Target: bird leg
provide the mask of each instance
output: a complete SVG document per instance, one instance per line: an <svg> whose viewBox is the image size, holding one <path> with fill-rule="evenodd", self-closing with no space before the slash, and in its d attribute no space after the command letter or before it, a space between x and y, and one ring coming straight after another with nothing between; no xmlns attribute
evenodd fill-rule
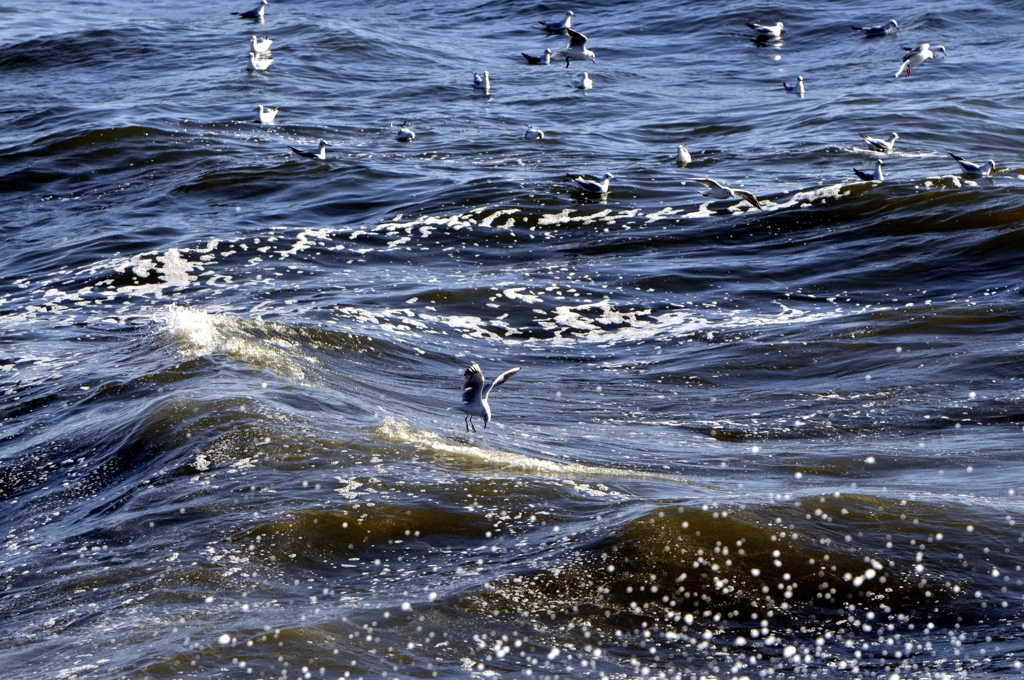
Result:
<svg viewBox="0 0 1024 680"><path fill-rule="evenodd" d="M566 59L566 64L565 68L568 69L570 65L570 57L567 56Z"/></svg>
<svg viewBox="0 0 1024 680"><path fill-rule="evenodd" d="M470 432L470 428L472 425L472 432L476 432L475 426L472 422L472 415L467 415L465 420L466 424L466 432L468 433Z"/></svg>

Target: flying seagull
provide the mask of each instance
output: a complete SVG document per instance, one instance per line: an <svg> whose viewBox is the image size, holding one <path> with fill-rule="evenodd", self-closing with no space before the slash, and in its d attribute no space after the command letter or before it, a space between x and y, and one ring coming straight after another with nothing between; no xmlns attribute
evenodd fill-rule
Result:
<svg viewBox="0 0 1024 680"><path fill-rule="evenodd" d="M273 41L272 39L268 37L260 38L254 34L251 39L251 51L258 54L270 52Z"/></svg>
<svg viewBox="0 0 1024 680"><path fill-rule="evenodd" d="M569 68L569 60L579 60L581 61L590 60L596 64L596 57L595 53L586 47L588 39L586 36L572 29L566 29L569 36L569 42L565 49L558 53L566 58L566 68Z"/></svg>
<svg viewBox="0 0 1024 680"><path fill-rule="evenodd" d="M505 371L497 376L493 382L485 383L484 376L478 363L474 362L466 370L464 374L464 384L462 390L462 402L457 408L466 414L466 432L472 431L476 432L475 426L472 421L473 417L479 417L483 418L485 429L491 418L491 409L488 402L488 397L493 388L500 385L519 372L521 367L516 367Z"/></svg>
<svg viewBox="0 0 1024 680"><path fill-rule="evenodd" d="M995 169L995 164L993 160L989 160L981 164L977 164L967 160L949 151L949 154L960 166L964 174L978 176L989 176Z"/></svg>
<svg viewBox="0 0 1024 680"><path fill-rule="evenodd" d="M869 146L871 150L884 153L891 153L894 149L895 141L900 138L896 132L892 132L889 140L879 138L871 137L862 133L858 133Z"/></svg>
<svg viewBox="0 0 1024 680"><path fill-rule="evenodd" d="M688 178L688 181L699 183L707 187L707 191L699 191L700 194L716 200L723 200L733 198L745 200L759 210L763 210L758 199L750 192L740 189L731 188L711 178Z"/></svg>
<svg viewBox="0 0 1024 680"><path fill-rule="evenodd" d="M925 61L929 59L935 60L935 52L941 51L945 58L947 49L943 46L937 46L934 51L930 47L930 43L924 43L916 48L903 48L907 53L903 58L902 62L895 76L899 77L905 73L906 77L910 77L912 69Z"/></svg>
<svg viewBox="0 0 1024 680"><path fill-rule="evenodd" d="M877 159L874 171L869 173L855 168L854 169L855 174L863 181L878 182L884 181L884 177L882 168L883 162L881 159Z"/></svg>

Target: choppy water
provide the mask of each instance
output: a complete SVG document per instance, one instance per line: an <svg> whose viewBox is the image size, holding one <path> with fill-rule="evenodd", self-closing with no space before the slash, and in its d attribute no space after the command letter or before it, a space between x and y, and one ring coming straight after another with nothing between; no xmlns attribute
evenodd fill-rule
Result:
<svg viewBox="0 0 1024 680"><path fill-rule="evenodd" d="M1019 674L1024 653L1021 496L1024 191L1021 2L794 5L641 2L572 5L598 63L528 67L518 54L562 45L530 24L560 17L565 7L525 3L342 3L272 0L262 26L230 16L251 3L42 1L0 7L0 343L1 636L5 676L50 678L341 677L1005 677ZM495 392L491 427L466 435L457 405L464 367L476 359L489 377L514 365L523 370ZM882 135L901 134L882 185L855 183L852 168L874 165L857 132ZM709 174L759 194L766 210L704 199L682 178ZM894 80L904 44L945 44L949 57ZM267 73L247 72L247 40L254 32L275 38L274 63ZM581 197L563 176L616 174L607 198ZM946 150L1005 168L993 179L962 178ZM789 27L783 44L756 45L743 23L781 20ZM898 18L902 35L867 41L849 28ZM333 144L325 164L289 153L322 137ZM276 126L253 123L257 103L282 107ZM490 71L491 96L471 91L471 74ZM805 75L806 98L785 94L780 82ZM393 141L403 119L419 134L411 145ZM672 161L680 142L695 155L690 169ZM521 140L526 123L548 132L541 143ZM585 68L596 84L585 94L572 86Z"/></svg>

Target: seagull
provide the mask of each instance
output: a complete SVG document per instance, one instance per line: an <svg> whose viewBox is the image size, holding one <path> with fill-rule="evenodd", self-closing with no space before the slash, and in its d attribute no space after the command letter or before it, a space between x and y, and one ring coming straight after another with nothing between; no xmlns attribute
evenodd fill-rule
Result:
<svg viewBox="0 0 1024 680"><path fill-rule="evenodd" d="M925 61L929 59L935 60L935 51L941 51L945 58L947 49L943 46L937 46L934 51L930 47L930 43L924 43L916 48L902 48L908 52L903 58L902 63L895 76L899 77L905 73L908 78L911 74L912 68L917 66Z"/></svg>
<svg viewBox="0 0 1024 680"><path fill-rule="evenodd" d="M527 125L527 129L524 135L524 139L530 140L539 139L544 139L544 132L541 130L531 125Z"/></svg>
<svg viewBox="0 0 1024 680"><path fill-rule="evenodd" d="M249 66L250 70L257 71L267 70L273 62L273 58L260 55L250 51L249 56Z"/></svg>
<svg viewBox="0 0 1024 680"><path fill-rule="evenodd" d="M884 177L882 168L883 162L881 159L877 159L874 171L870 173L854 168L854 172L861 180L879 182L884 181Z"/></svg>
<svg viewBox="0 0 1024 680"><path fill-rule="evenodd" d="M899 27L895 19L890 19L889 21L882 25L859 27L852 27L853 30L862 31L866 37L876 37L893 34L899 30Z"/></svg>
<svg viewBox="0 0 1024 680"><path fill-rule="evenodd" d="M322 139L319 142L318 151L312 151L300 149L293 147L289 147L293 152L303 157L313 159L326 160L326 148L331 145Z"/></svg>
<svg viewBox="0 0 1024 680"><path fill-rule="evenodd" d="M464 374L464 384L462 390L462 402L457 408L466 414L466 432L472 431L476 432L475 426L472 421L473 417L479 417L483 418L485 429L491 418L491 411L488 401L489 395L493 388L502 384L520 371L520 366L505 371L497 376L493 382L485 383L484 376L478 363L474 362L466 370Z"/></svg>
<svg viewBox="0 0 1024 680"><path fill-rule="evenodd" d="M260 38L254 34L251 39L251 51L258 54L270 52L273 40L268 37Z"/></svg>
<svg viewBox="0 0 1024 680"><path fill-rule="evenodd" d="M977 164L969 161L962 157L949 152L949 154L960 166L964 174L978 176L989 176L995 169L995 164L993 160L989 160L981 164Z"/></svg>
<svg viewBox="0 0 1024 680"><path fill-rule="evenodd" d="M416 136L414 131L408 127L407 121L402 124L396 137L397 141L408 142L414 141Z"/></svg>
<svg viewBox="0 0 1024 680"><path fill-rule="evenodd" d="M539 21L545 30L552 32L560 32L571 28L571 20L574 14L571 10L566 12L565 17L559 21Z"/></svg>
<svg viewBox="0 0 1024 680"><path fill-rule="evenodd" d="M274 123L277 114L279 110L278 108L266 108L260 103L254 110L259 112L258 117L258 121L262 124L270 124Z"/></svg>
<svg viewBox="0 0 1024 680"><path fill-rule="evenodd" d="M483 76L474 72L473 76L474 80L473 85L474 89L483 90L488 95L490 87L489 72L484 70Z"/></svg>
<svg viewBox="0 0 1024 680"><path fill-rule="evenodd" d="M676 160L679 165L685 165L691 163L691 155L686 148L682 144L677 146Z"/></svg>
<svg viewBox="0 0 1024 680"><path fill-rule="evenodd" d="M521 53L530 65L550 65L552 53L552 50L549 48L545 50L544 56L532 56L525 53Z"/></svg>
<svg viewBox="0 0 1024 680"><path fill-rule="evenodd" d="M716 200L721 200L733 198L738 198L748 202L759 210L763 210L758 199L750 192L740 189L731 188L711 178L688 178L688 181L700 183L707 187L708 191L699 191L700 194Z"/></svg>
<svg viewBox="0 0 1024 680"><path fill-rule="evenodd" d="M783 82L784 89L788 92L797 94L802 97L804 96L805 92L803 76L798 76L797 82L791 86L785 82Z"/></svg>
<svg viewBox="0 0 1024 680"><path fill-rule="evenodd" d="M592 79L590 78L588 73L584 72L578 84L577 83L577 88L586 90L588 89L592 89L593 85Z"/></svg>
<svg viewBox="0 0 1024 680"><path fill-rule="evenodd" d="M567 175L566 179L573 181L577 184L580 189L587 193L596 194L607 194L609 187L609 181L615 177L609 172L604 174L602 181L598 182L593 180L586 179L580 176L574 177Z"/></svg>
<svg viewBox="0 0 1024 680"><path fill-rule="evenodd" d="M261 0L261 4L257 8L243 12L232 12L232 15L235 15L245 19L257 19L262 21L264 17L265 8L268 4L268 0Z"/></svg>
<svg viewBox="0 0 1024 680"><path fill-rule="evenodd" d="M572 29L566 29L570 39L565 49L558 54L566 57L566 68L570 67L568 62L572 59L584 61L589 60L596 63L596 54L585 46L589 39L584 35Z"/></svg>
<svg viewBox="0 0 1024 680"><path fill-rule="evenodd" d="M754 23L748 23L745 25L754 30L758 39L767 40L775 40L780 38L783 31L783 23L780 21L773 25L762 25Z"/></svg>
<svg viewBox="0 0 1024 680"><path fill-rule="evenodd" d="M892 132L889 140L871 137L862 133L858 133L869 146L871 150L884 153L891 153L894 149L895 141L900 138L896 132Z"/></svg>

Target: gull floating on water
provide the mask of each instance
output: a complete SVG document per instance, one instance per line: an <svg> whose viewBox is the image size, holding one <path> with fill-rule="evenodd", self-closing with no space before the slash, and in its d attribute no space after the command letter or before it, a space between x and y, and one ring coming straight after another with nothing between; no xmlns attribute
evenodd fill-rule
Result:
<svg viewBox="0 0 1024 680"><path fill-rule="evenodd" d="M779 39L783 31L783 22L779 21L774 25L762 25L754 23L747 23L746 25L753 30L759 39L768 40L772 40Z"/></svg>
<svg viewBox="0 0 1024 680"><path fill-rule="evenodd" d="M474 362L466 370L464 374L464 384L462 390L462 402L457 408L466 414L466 432L472 431L476 432L475 426L472 421L475 416L483 419L485 429L491 418L491 410L488 400L490 392L520 371L520 366L505 371L497 376L493 382L485 383L484 376L478 364Z"/></svg>
<svg viewBox="0 0 1024 680"><path fill-rule="evenodd" d="M532 56L525 53L521 53L530 65L550 65L552 53L552 51L549 47L545 52L543 56Z"/></svg>
<svg viewBox="0 0 1024 680"><path fill-rule="evenodd" d="M271 49L272 39L268 37L260 38L254 34L251 39L251 52L259 54L268 53Z"/></svg>
<svg viewBox="0 0 1024 680"><path fill-rule="evenodd" d="M951 152L947 153L958 163L964 174L978 176L989 176L995 169L995 164L993 160L989 160L981 164L977 164L967 160L966 159Z"/></svg>
<svg viewBox="0 0 1024 680"><path fill-rule="evenodd" d="M889 140L879 138L871 137L862 133L858 133L869 146L871 150L886 153L891 153L894 149L895 141L900 138L896 132L892 132Z"/></svg>
<svg viewBox="0 0 1024 680"><path fill-rule="evenodd" d="M484 71L482 75L475 73L473 75L474 80L473 85L474 89L482 90L486 93L489 93L490 86L489 73L488 71Z"/></svg>
<svg viewBox="0 0 1024 680"><path fill-rule="evenodd" d="M265 108L264 105L260 104L254 110L259 112L258 117L258 121L262 124L272 124L275 120L279 110L278 108Z"/></svg>
<svg viewBox="0 0 1024 680"><path fill-rule="evenodd" d="M249 52L249 66L250 70L257 71L267 70L273 62L273 58L259 55L253 52Z"/></svg>
<svg viewBox="0 0 1024 680"><path fill-rule="evenodd" d="M741 199L748 202L759 210L763 210L758 199L750 192L740 189L731 188L711 178L688 178L687 181L699 183L707 187L707 191L699 191L700 194L716 200L723 200L733 198Z"/></svg>
<svg viewBox="0 0 1024 680"><path fill-rule="evenodd" d="M676 162L680 165L685 165L690 163L692 159L691 155L687 149L682 145L678 145L677 148L676 158Z"/></svg>
<svg viewBox="0 0 1024 680"><path fill-rule="evenodd" d="M263 20L265 9L268 4L268 0L261 0L261 4L257 8L243 12L232 12L232 15L235 15L245 19L256 19Z"/></svg>
<svg viewBox="0 0 1024 680"><path fill-rule="evenodd" d="M553 32L559 32L571 28L571 20L575 13L570 10L566 12L564 18L558 21L539 21L545 30Z"/></svg>
<svg viewBox="0 0 1024 680"><path fill-rule="evenodd" d="M574 177L567 175L567 179L576 183L580 189L587 193L596 194L607 194L609 187L609 181L615 178L613 174L609 172L605 174L600 182L584 178L581 176Z"/></svg>
<svg viewBox="0 0 1024 680"><path fill-rule="evenodd" d="M586 36L572 29L566 29L569 36L569 43L559 54L566 57L566 68L569 68L569 60L579 60L581 61L590 60L596 64L596 57L595 53L586 47L588 39Z"/></svg>
<svg viewBox="0 0 1024 680"><path fill-rule="evenodd" d="M541 130L531 125L527 125L527 129L524 135L524 139L531 140L540 139L544 139L544 132Z"/></svg>
<svg viewBox="0 0 1024 680"><path fill-rule="evenodd" d="M799 76L795 84L790 85L785 82L783 82L784 89L788 92L797 94L802 97L805 93L804 82L803 76Z"/></svg>
<svg viewBox="0 0 1024 680"><path fill-rule="evenodd" d="M934 52L941 51L945 58L947 49L943 46L937 46L934 51L930 47L930 43L924 43L916 48L903 47L908 52L903 58L902 62L895 76L899 77L905 73L906 77L910 77L912 69L925 61L929 59L935 60L936 56Z"/></svg>
<svg viewBox="0 0 1024 680"><path fill-rule="evenodd" d="M586 90L587 89L592 89L593 85L593 82L588 73L584 72L577 85L577 88Z"/></svg>
<svg viewBox="0 0 1024 680"><path fill-rule="evenodd" d="M881 159L877 159L874 171L870 173L854 168L855 173L862 181L869 181L880 182L884 180L883 169L882 171L883 162Z"/></svg>
<svg viewBox="0 0 1024 680"><path fill-rule="evenodd" d="M326 160L326 148L331 145L322 139L319 142L318 150L314 151L299 149L295 147L289 147L293 152L303 157L313 159Z"/></svg>
<svg viewBox="0 0 1024 680"><path fill-rule="evenodd" d="M876 37L893 34L899 30L899 29L896 19L890 19L889 21L882 25L859 27L852 27L853 30L862 31L866 37Z"/></svg>
<svg viewBox="0 0 1024 680"><path fill-rule="evenodd" d="M401 126L396 138L397 141L408 142L415 140L415 133L408 125L406 120Z"/></svg>

